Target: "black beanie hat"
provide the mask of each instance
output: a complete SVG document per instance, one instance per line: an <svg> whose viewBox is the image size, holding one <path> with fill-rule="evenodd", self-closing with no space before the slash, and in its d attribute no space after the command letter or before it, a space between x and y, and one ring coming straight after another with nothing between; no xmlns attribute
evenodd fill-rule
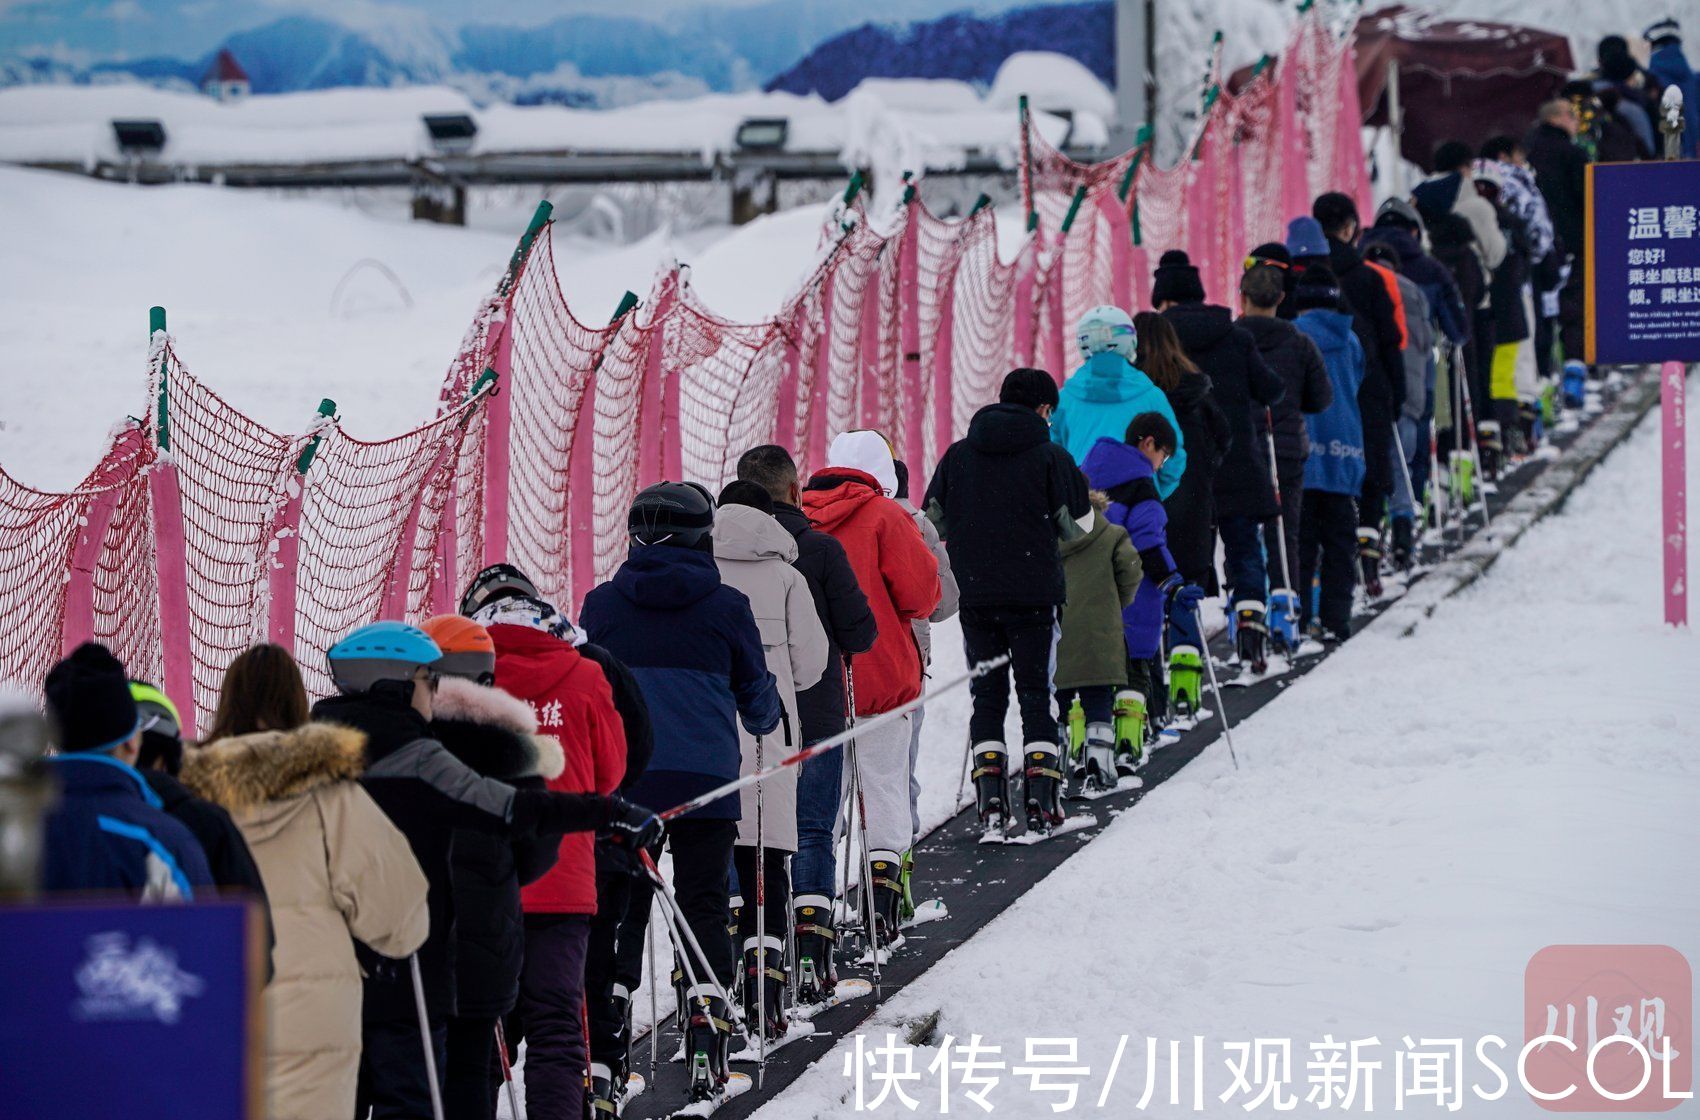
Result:
<svg viewBox="0 0 1700 1120"><path fill-rule="evenodd" d="M44 688L48 709L58 724L60 750L67 752L110 750L129 738L139 727L138 711L124 667L105 645L85 641L48 673Z"/></svg>
<svg viewBox="0 0 1700 1120"><path fill-rule="evenodd" d="M1151 298L1153 305L1167 303L1202 303L1205 299L1205 292L1197 269L1191 263L1187 254L1181 250L1171 250L1162 254L1154 274Z"/></svg>
<svg viewBox="0 0 1700 1120"><path fill-rule="evenodd" d="M1255 260L1274 261L1284 265L1292 265L1292 255L1283 243L1271 241L1257 246L1248 252L1248 258Z"/></svg>
<svg viewBox="0 0 1700 1120"><path fill-rule="evenodd" d="M1339 310L1341 295L1336 278L1331 269L1318 263L1307 268L1299 277L1293 295L1295 309L1300 312L1315 309Z"/></svg>
<svg viewBox="0 0 1700 1120"><path fill-rule="evenodd" d="M770 515L774 512L772 497L764 488L755 483L744 480L734 480L724 486L717 500L717 506L738 505L750 507Z"/></svg>

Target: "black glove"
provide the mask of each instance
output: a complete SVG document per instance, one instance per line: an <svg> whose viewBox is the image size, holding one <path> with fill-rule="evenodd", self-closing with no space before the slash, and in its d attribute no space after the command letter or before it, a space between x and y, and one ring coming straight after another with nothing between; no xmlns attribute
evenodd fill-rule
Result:
<svg viewBox="0 0 1700 1120"><path fill-rule="evenodd" d="M616 795L605 798L606 820L597 833L597 841L616 867L621 867L633 874L640 874L643 869L638 853L657 849L664 835L664 824L656 814Z"/></svg>
<svg viewBox="0 0 1700 1120"><path fill-rule="evenodd" d="M514 832L520 834L534 833L545 835L600 830L605 819L605 810L602 798L592 795L540 790L517 790L514 796L511 825Z"/></svg>

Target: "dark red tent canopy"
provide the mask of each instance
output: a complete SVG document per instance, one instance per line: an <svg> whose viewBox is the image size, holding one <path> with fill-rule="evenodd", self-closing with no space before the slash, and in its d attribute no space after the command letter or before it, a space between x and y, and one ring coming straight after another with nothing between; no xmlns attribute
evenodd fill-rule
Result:
<svg viewBox="0 0 1700 1120"><path fill-rule="evenodd" d="M1428 170L1437 145L1455 138L1476 145L1497 134L1520 136L1534 123L1540 103L1555 96L1575 67L1569 41L1563 34L1509 24L1464 19L1449 19L1397 5L1360 17L1354 33L1360 101L1367 125L1388 125L1388 87L1389 62L1397 63L1400 102L1403 110L1402 152L1406 159Z"/></svg>

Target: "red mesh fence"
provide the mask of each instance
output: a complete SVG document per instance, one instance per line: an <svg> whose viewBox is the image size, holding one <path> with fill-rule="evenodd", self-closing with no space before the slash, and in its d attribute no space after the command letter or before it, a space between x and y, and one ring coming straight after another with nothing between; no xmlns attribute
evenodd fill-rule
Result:
<svg viewBox="0 0 1700 1120"><path fill-rule="evenodd" d="M832 435L860 426L885 432L920 492L934 463L1014 364L1037 364L1062 380L1077 361L1071 325L1093 304L1145 307L1155 255L1174 246L1190 252L1213 301L1230 303L1246 249L1276 238L1320 190L1345 189L1369 205L1350 53L1315 18L1301 21L1283 58L1238 93L1216 95L1182 164L1158 169L1142 149L1093 166L1072 162L1022 123L1023 212L1035 218L1014 261L998 257L996 218L989 204L956 221L933 216L913 186L884 229L851 201L830 222L818 265L770 320L736 324L702 306L681 267L662 271L646 297L604 326L575 317L561 292L547 225L533 224L494 295L480 307L444 379L437 417L394 439L364 443L327 417L298 435L279 435L243 416L188 373L163 334L149 356L148 420L121 427L101 463L78 488L60 495L31 490L0 472L0 602L12 624L0 633L0 680L33 690L62 651L89 636L110 643L136 674L165 684L194 726L206 726L227 663L249 643L269 638L293 648L315 696L329 690L322 651L353 626L378 617L418 618L452 609L467 578L485 564L506 559L529 571L545 595L573 605L625 555L624 512L637 489L666 477L723 485L744 448L769 441L790 447L806 471L822 465Z"/></svg>

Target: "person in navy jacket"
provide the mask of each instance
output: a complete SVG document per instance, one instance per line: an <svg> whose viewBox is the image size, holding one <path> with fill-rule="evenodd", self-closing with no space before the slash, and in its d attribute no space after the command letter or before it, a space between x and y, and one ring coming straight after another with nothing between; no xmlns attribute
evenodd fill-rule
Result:
<svg viewBox="0 0 1700 1120"><path fill-rule="evenodd" d="M141 745L141 722L124 667L104 645L86 641L52 669L45 682L46 704L58 727L60 754L49 760L60 787L60 801L47 819L42 887L47 891L123 891L144 902L190 901L199 893L211 896L213 882L204 851L185 825L165 812L160 799L133 765Z"/></svg>
<svg viewBox="0 0 1700 1120"><path fill-rule="evenodd" d="M650 710L655 744L649 767L628 793L633 802L661 813L737 778L740 772L739 721L752 735L767 736L779 730L782 708L748 598L723 582L711 550L714 504L705 490L690 483L662 482L639 493L628 515L631 551L612 579L588 592L579 618L590 639L623 661L636 678ZM733 793L668 823L676 898L720 984L729 988L734 978L734 950L728 928L728 876L740 815L740 798ZM727 1071L729 1009L707 991L686 992L692 1011L686 1042L687 1063L696 1052L705 1053L716 1086L724 1083ZM647 919L649 895L635 896L626 920L639 929Z"/></svg>

